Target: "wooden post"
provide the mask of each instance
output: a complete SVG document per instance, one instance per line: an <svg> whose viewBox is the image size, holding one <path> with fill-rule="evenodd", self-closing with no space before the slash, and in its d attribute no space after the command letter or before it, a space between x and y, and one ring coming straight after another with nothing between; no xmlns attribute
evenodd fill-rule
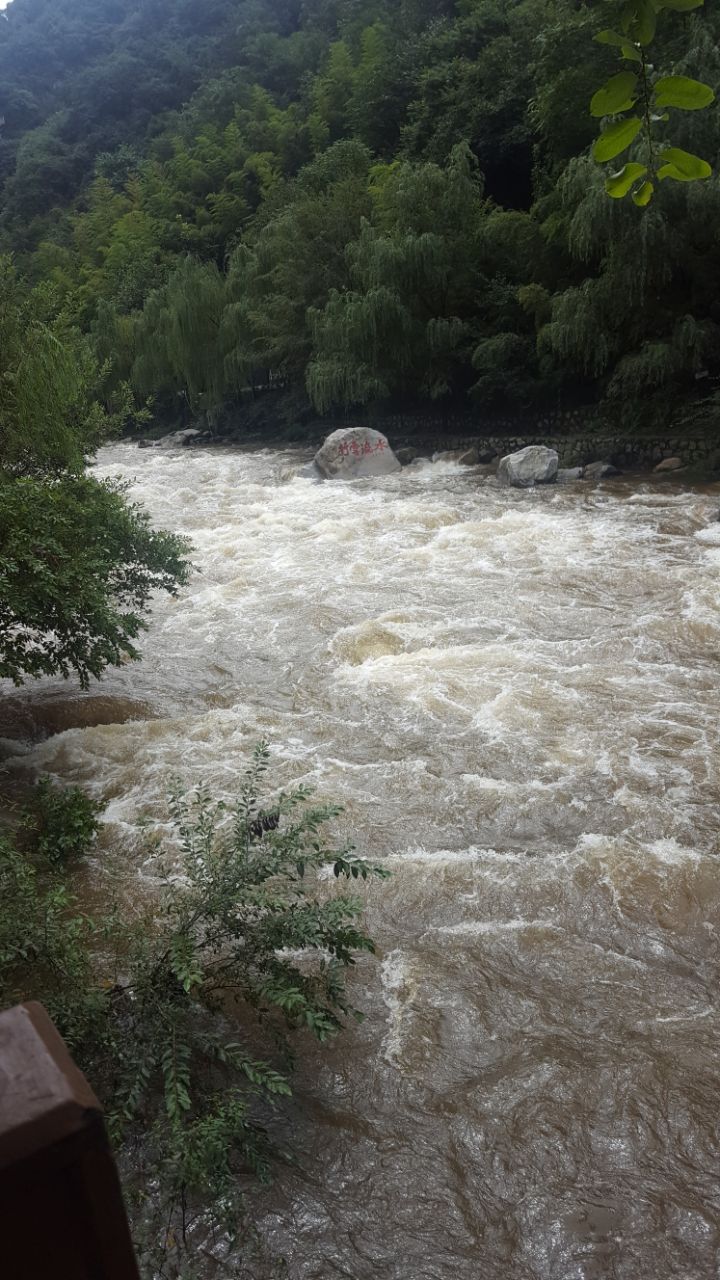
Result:
<svg viewBox="0 0 720 1280"><path fill-rule="evenodd" d="M42 1006L34 1002L0 1013L0 1273L9 1280L139 1280L115 1164L108 1145L99 1103Z"/></svg>

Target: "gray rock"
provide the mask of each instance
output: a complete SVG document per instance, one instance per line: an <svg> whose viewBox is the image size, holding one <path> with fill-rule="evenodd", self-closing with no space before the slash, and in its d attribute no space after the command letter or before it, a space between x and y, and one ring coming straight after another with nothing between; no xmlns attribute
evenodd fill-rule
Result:
<svg viewBox="0 0 720 1280"><path fill-rule="evenodd" d="M557 481L561 483L567 483L577 481L583 479L583 467L573 467L571 468L562 468L558 470L557 477Z"/></svg>
<svg viewBox="0 0 720 1280"><path fill-rule="evenodd" d="M304 466L294 473L297 478L308 479L317 483L325 481L325 477L315 461L312 461Z"/></svg>
<svg viewBox="0 0 720 1280"><path fill-rule="evenodd" d="M666 458L654 467L654 472L659 473L675 471L683 467L683 463L682 459L675 457Z"/></svg>
<svg viewBox="0 0 720 1280"><path fill-rule="evenodd" d="M155 442L148 440L140 440L138 443L138 448L143 449L149 449L155 447Z"/></svg>
<svg viewBox="0 0 720 1280"><path fill-rule="evenodd" d="M390 447L386 437L373 429L364 427L355 427L336 431L329 436L315 457L315 462L323 476L329 479L351 480L388 475L401 470L401 464Z"/></svg>
<svg viewBox="0 0 720 1280"><path fill-rule="evenodd" d="M396 450L396 457L402 466L408 466L416 459L417 455L416 449L412 447L403 447Z"/></svg>
<svg viewBox="0 0 720 1280"><path fill-rule="evenodd" d="M595 461L585 466L583 473L585 479L590 480L598 480L620 474L619 470L612 463L605 461Z"/></svg>
<svg viewBox="0 0 720 1280"><path fill-rule="evenodd" d="M499 456L496 450L491 448L487 448L478 450L478 463L484 465L491 465Z"/></svg>
<svg viewBox="0 0 720 1280"><path fill-rule="evenodd" d="M204 437L204 433L198 429L189 428L171 433L165 436L157 443L156 447L163 448L167 448L186 447Z"/></svg>
<svg viewBox="0 0 720 1280"><path fill-rule="evenodd" d="M459 456L458 461L460 465L474 466L479 464L480 460L479 450L475 445Z"/></svg>
<svg viewBox="0 0 720 1280"><path fill-rule="evenodd" d="M559 459L556 451L543 446L531 445L517 452L503 457L500 462L497 475L501 483L522 488L532 487L538 484L553 482L557 476Z"/></svg>

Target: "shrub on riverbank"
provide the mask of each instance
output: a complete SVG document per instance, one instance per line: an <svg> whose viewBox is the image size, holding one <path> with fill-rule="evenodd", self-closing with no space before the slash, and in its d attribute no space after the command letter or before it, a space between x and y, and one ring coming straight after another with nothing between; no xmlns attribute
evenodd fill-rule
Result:
<svg viewBox="0 0 720 1280"><path fill-rule="evenodd" d="M264 1125L272 1107L290 1092L290 1033L307 1030L322 1044L340 1031L347 1017L359 1017L345 991L345 974L360 953L374 951L372 942L359 926L361 902L347 895L319 891L318 874L329 867L337 878L356 879L385 875L385 871L325 842L324 827L341 812L333 806L313 806L304 787L279 796L267 811L259 799L270 755L263 744L256 751L235 808L214 802L203 789L188 800L177 791L172 798L172 816L179 849L158 858L158 889L142 918L130 921L115 911L101 921L83 913L60 867L66 822L61 820L57 845L46 819L43 839L30 857L8 840L0 842L0 1006L30 998L43 1001L104 1103L123 1168L148 1274L179 1267L198 1225L216 1222L233 1231L240 1216L239 1181L248 1172L265 1181L270 1175L273 1148Z"/></svg>

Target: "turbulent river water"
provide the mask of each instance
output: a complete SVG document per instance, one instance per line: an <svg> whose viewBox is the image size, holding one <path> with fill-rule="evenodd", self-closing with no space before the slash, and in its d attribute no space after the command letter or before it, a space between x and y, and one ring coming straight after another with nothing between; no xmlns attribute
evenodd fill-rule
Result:
<svg viewBox="0 0 720 1280"><path fill-rule="evenodd" d="M147 451L119 445L101 453L97 471L125 479L157 523L189 535L198 571L177 601L158 600L142 663L116 670L86 695L48 681L5 699L12 719L6 765L15 779L41 770L87 787L108 806L93 877L100 896L108 879L130 891L146 875L141 827L165 821L171 774L230 795L258 738L270 739L277 783L304 782L347 809L338 827L364 855L387 860L393 878L367 890L367 927L378 942L378 958L359 967L353 994L368 1018L329 1048L305 1057L287 1138L299 1160L253 1201L254 1220L291 1280L663 1280L720 1277L719 839L720 531L717 491L625 480L602 486L505 491L474 470L447 464L415 466L385 480L320 486L291 475L299 456L287 452Z"/></svg>

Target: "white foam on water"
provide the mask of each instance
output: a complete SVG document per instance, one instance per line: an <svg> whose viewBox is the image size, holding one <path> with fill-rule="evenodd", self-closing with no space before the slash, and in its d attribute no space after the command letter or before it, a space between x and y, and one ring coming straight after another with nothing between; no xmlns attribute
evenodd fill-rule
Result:
<svg viewBox="0 0 720 1280"><path fill-rule="evenodd" d="M141 819L161 824L167 820L167 791L174 774L188 787L202 781L223 799L237 793L252 747L262 736L272 743L274 785L312 784L321 798L346 805L345 832L366 853L448 867L454 860L523 867L524 848L566 861L588 825L655 860L713 848L720 784L708 764L720 747L716 694L720 606L716 577L706 558L720 549L720 524L697 528L712 512L707 495L563 490L507 491L455 465L410 468L387 480L351 485L278 484L278 469L299 464L293 452L145 451L123 444L101 452L97 472L127 481L156 524L184 531L194 540L196 573L177 599L157 599L141 662L109 673L100 687L108 697L132 698L153 708L153 719L67 731L10 762L19 773L48 772L59 779L80 782L108 806L104 824L121 838Z"/></svg>
<svg viewBox="0 0 720 1280"><path fill-rule="evenodd" d="M470 848L459 850L434 850L416 849L393 854L387 860L388 864L427 864L441 866L459 865L496 860L521 863L526 860L527 854L523 853L498 851L490 848Z"/></svg>
<svg viewBox="0 0 720 1280"><path fill-rule="evenodd" d="M696 532L694 536L696 541L706 546L720 547L720 520L718 522Z"/></svg>
<svg viewBox="0 0 720 1280"><path fill-rule="evenodd" d="M447 926L438 926L429 932L442 936L457 937L469 937L539 929L544 930L561 930L553 921L538 919L534 920L520 918L511 920L470 920Z"/></svg>
<svg viewBox="0 0 720 1280"><path fill-rule="evenodd" d="M393 1066L398 1064L410 1028L411 1012L409 1007L418 996L418 986L413 974L412 963L402 950L398 949L387 954L382 963L380 972L383 1000L389 1012L386 1031L382 1039L381 1052L386 1062Z"/></svg>
<svg viewBox="0 0 720 1280"><path fill-rule="evenodd" d="M122 444L101 452L97 472L126 480L155 523L191 536L198 570L176 600L157 598L141 662L109 673L100 686L105 697L138 707L135 721L70 730L13 756L5 766L25 778L41 771L86 786L106 807L93 873L111 875L151 893L161 868L147 836L169 837L167 793L173 774L189 789L203 781L217 799L236 795L255 742L270 740L274 791L304 782L346 812L332 824L329 841L387 861L391 879L361 887L368 933L376 939L383 963L359 966L353 979L370 1014L359 1041L349 1032L331 1051L341 1070L317 1071L319 1105L336 1117L331 1136L353 1185L374 1187L370 1219L364 1199L323 1192L328 1127L311 1122L305 1132L310 1193L297 1178L277 1217L312 1222L304 1257L342 1256L347 1275L379 1274L381 1242L397 1234L409 1172L416 1173L425 1217L446 1231L458 1277L475 1280L477 1232L494 1235L482 1181L491 1176L512 1211L525 1275L578 1268L577 1252L537 1264L541 1249L556 1241L557 1199L592 1183L592 1146L633 1173L633 1222L643 1208L636 1184L647 1152L645 1119L652 1115L653 1168L675 1148L675 1102L688 1077L705 1088L712 1129L718 1089L710 1076L717 1039L709 1007L720 914L716 875L719 751L720 533L713 494L615 486L509 491L455 464L413 466L384 481L320 486L288 474L305 460L295 451L145 450ZM701 1125L683 1112L681 1134L709 1187L714 1176L715 1147L704 1158ZM372 1142L344 1133L349 1098L374 1126ZM62 698L66 686L46 681L11 696ZM699 1028L709 1042L685 1058L684 1037ZM471 1214L468 1254L456 1252L457 1228ZM504 1251L488 1265L515 1275ZM623 1278L643 1270L628 1256ZM684 1176L677 1162L669 1188ZM664 1220L650 1236L663 1241Z"/></svg>

